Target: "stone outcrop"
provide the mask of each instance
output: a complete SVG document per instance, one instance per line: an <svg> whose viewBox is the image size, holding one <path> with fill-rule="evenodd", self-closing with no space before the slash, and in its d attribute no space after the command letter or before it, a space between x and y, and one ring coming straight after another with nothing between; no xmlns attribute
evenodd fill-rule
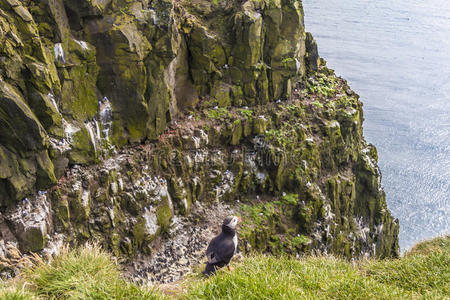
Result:
<svg viewBox="0 0 450 300"><path fill-rule="evenodd" d="M221 107L264 104L274 100L289 98L296 79L305 74L306 37L303 24L303 9L300 1L132 1L77 1L45 0L24 4L19 1L5 1L0 7L2 14L2 85L9 91L4 97L14 102L14 108L4 100L5 114L13 115L17 109L23 114L33 113L34 120L20 126L6 116L2 117L3 125L16 127L3 130L9 135L2 138L2 147L15 149L3 155L14 156L13 161L23 161L26 152L37 153L37 140L31 145L26 145L10 136L14 131L27 132L35 140L40 136L40 159L30 171L24 166L8 167L2 175L3 206L12 204L31 192L41 190L55 183L54 172L58 175L70 164L88 164L98 161L106 143L118 146L150 140L156 140L179 111L191 107L201 99L209 98ZM111 125L101 122L99 101L109 101L111 109ZM34 182L27 173L41 173L39 182Z"/></svg>
<svg viewBox="0 0 450 300"><path fill-rule="evenodd" d="M150 253L170 232L174 215L188 216L194 204L225 202L247 217L242 236L246 250L281 252L327 251L351 257L363 254L385 257L398 255L398 226L389 213L381 186L375 147L366 144L362 134L362 105L343 80L336 77L320 58L312 35L304 31L302 1L269 0L177 1L73 0L7 1L0 2L0 202L2 237L17 243L23 252L43 249L54 233L64 233L68 241L79 242L95 238L117 254L131 257L141 253Z"/></svg>

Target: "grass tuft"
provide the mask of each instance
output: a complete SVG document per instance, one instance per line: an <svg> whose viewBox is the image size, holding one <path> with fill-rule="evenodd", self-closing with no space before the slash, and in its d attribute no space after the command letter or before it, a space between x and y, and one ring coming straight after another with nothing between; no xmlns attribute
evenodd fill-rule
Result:
<svg viewBox="0 0 450 300"><path fill-rule="evenodd" d="M433 298L437 297L439 298L445 295L450 295L450 237L440 237L424 243L421 243L416 246L401 259L389 260L370 261L361 268L366 272L366 275L386 285L400 287L404 290Z"/></svg>
<svg viewBox="0 0 450 300"><path fill-rule="evenodd" d="M0 299L5 300L34 300L38 298L28 291L23 287L10 287L8 288L4 287L6 288L0 288Z"/></svg>
<svg viewBox="0 0 450 300"><path fill-rule="evenodd" d="M234 264L234 271L220 270L213 276L205 278L199 274L173 284L161 286L167 297L157 291L148 289L125 281L121 279L119 270L111 255L94 245L90 245L74 250L63 249L59 257L48 264L40 261L17 278L0 285L0 299L11 300L66 299L143 299L331 299L449 299L450 289L450 237L446 236L419 244L402 258L390 260L368 260L353 264L345 260L328 256L311 256L300 259L283 256L279 257L259 255L248 257Z"/></svg>
<svg viewBox="0 0 450 300"><path fill-rule="evenodd" d="M24 279L31 284L31 291L44 299L127 299L131 300L150 299L161 299L152 291L124 281L121 277L117 264L113 263L113 259L110 254L104 251L95 245L87 245L87 246L74 250L63 249L58 257L50 263L39 262L36 266L25 271Z"/></svg>
<svg viewBox="0 0 450 300"><path fill-rule="evenodd" d="M426 255L437 252L446 252L448 255L450 251L450 236L441 236L443 237L439 237L416 244L410 251L405 254L405 256L417 255L422 254Z"/></svg>

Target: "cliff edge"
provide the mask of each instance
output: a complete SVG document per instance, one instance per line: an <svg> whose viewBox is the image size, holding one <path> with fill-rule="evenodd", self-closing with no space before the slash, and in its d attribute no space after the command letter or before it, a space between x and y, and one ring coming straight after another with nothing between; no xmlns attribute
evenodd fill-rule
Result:
<svg viewBox="0 0 450 300"><path fill-rule="evenodd" d="M313 36L305 31L301 1L271 0L192 0L133 1L121 0L53 0L31 1L5 0L0 3L0 179L0 254L7 255L9 245L17 245L24 252L45 250L49 253L62 240L75 243L96 239L118 256L132 258L142 254L151 256L173 237L174 228L183 223L201 227L207 217L195 211L202 206L204 215L223 204L245 219L240 235L243 252L260 251L276 253L328 252L350 257L367 256L387 257L398 256L398 224L387 208L374 146L366 144L362 133L363 111L359 97L320 59Z"/></svg>

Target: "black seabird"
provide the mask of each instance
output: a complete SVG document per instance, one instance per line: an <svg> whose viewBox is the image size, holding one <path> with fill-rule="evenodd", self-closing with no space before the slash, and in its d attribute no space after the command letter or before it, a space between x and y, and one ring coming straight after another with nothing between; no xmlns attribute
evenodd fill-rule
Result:
<svg viewBox="0 0 450 300"><path fill-rule="evenodd" d="M228 216L223 222L222 227L222 231L219 235L212 239L207 248L206 254L208 261L206 264L206 268L203 272L203 274L208 276L214 273L218 269L228 265L228 264L236 252L237 250L238 240L235 228L237 224L240 220L238 216Z"/></svg>

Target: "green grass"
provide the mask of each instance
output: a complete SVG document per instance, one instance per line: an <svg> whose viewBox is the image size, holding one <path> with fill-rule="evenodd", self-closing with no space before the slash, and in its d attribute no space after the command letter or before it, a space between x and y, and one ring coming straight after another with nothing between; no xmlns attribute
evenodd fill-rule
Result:
<svg viewBox="0 0 450 300"><path fill-rule="evenodd" d="M114 263L111 255L96 246L88 245L79 249L71 251L63 249L60 255L49 264L42 262L38 263L33 267L24 271L22 275L23 286L27 288L27 294L22 297L16 292L17 297L11 292L7 299L31 299L27 295L36 297L38 299L125 299L129 300L160 299L164 298L152 291L124 281L121 277L118 265Z"/></svg>
<svg viewBox="0 0 450 300"><path fill-rule="evenodd" d="M64 250L60 256L49 264L41 262L34 267L25 271L20 277L0 285L0 299L10 300L55 299L233 299L413 299L449 299L450 291L450 236L439 238L419 244L401 258L393 260L368 260L353 264L342 259L327 256L319 257L312 256L299 259L292 258L256 255L233 264L234 271L221 270L215 275L206 279L200 275L191 276L173 286L164 286L164 291L172 296L164 296L161 292L144 288L124 281L121 277L117 264L113 263L112 256L95 246L88 246L70 251Z"/></svg>
<svg viewBox="0 0 450 300"><path fill-rule="evenodd" d="M212 109L206 110L206 116L211 119L212 119L231 118L232 117L231 113L225 108L219 107L218 108L214 108Z"/></svg>
<svg viewBox="0 0 450 300"><path fill-rule="evenodd" d="M404 290L426 296L431 298L435 297L439 298L445 295L450 295L450 237L445 238L441 237L433 240L418 244L408 253L406 253L404 258L395 260L370 261L361 268L365 271L367 276L376 279L377 281L387 285L392 285L393 283Z"/></svg>
<svg viewBox="0 0 450 300"><path fill-rule="evenodd" d="M32 300L37 299L32 293L28 291L23 287L17 287L13 286L13 287L6 288L8 287L3 287L0 291L0 299L5 300Z"/></svg>
<svg viewBox="0 0 450 300"><path fill-rule="evenodd" d="M238 109L238 111L245 119L249 119L253 116L254 112L252 110L246 109Z"/></svg>
<svg viewBox="0 0 450 300"><path fill-rule="evenodd" d="M427 241L422 242L415 245L410 251L406 253L406 256L417 255L427 255L431 253L433 253L440 252L438 253L444 252L448 253L450 250L450 236L446 236L448 237L440 237Z"/></svg>
<svg viewBox="0 0 450 300"><path fill-rule="evenodd" d="M280 258L259 256L245 260L233 273L223 272L207 280L206 284L202 282L195 284L192 290L186 295L187 299L304 299L364 299L398 297L403 296L403 291L399 289L387 289L384 285L372 280L363 277L349 264L341 260L329 257L318 257L300 261L288 258Z"/></svg>
<svg viewBox="0 0 450 300"><path fill-rule="evenodd" d="M449 245L450 237L432 240L418 245L401 259L389 260L371 260L359 262L354 265L344 260L331 257L309 257L298 260L286 257L281 258L258 256L247 258L238 264L233 272L221 271L216 275L206 280L192 280L188 285L188 293L182 297L186 299L416 299L420 298L431 299L450 299L450 249Z"/></svg>
<svg viewBox="0 0 450 300"><path fill-rule="evenodd" d="M298 199L298 194L284 194L286 195L282 196L282 200L288 204L293 205L297 205Z"/></svg>

